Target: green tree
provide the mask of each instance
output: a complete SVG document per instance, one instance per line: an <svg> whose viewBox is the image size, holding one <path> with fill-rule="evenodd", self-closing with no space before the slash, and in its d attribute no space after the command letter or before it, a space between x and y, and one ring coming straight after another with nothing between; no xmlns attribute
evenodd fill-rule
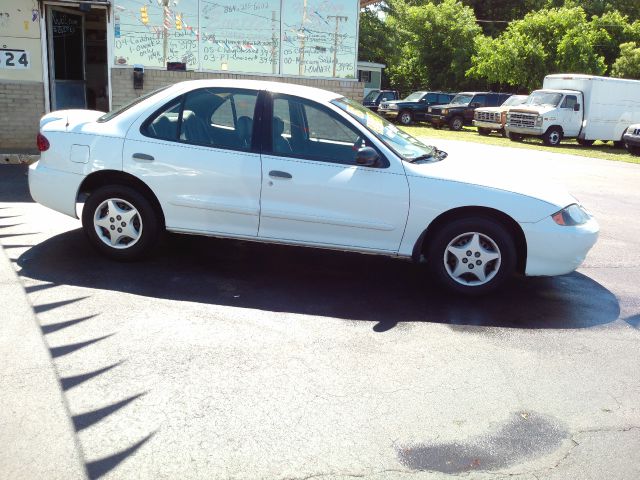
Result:
<svg viewBox="0 0 640 480"><path fill-rule="evenodd" d="M585 11L581 7L544 9L527 14L523 19L512 22L504 33L494 39L481 37L476 40L476 52L473 58L473 66L466 72L470 77L485 79L490 82L530 89L539 88L545 75L552 73L565 72L587 73L600 75L606 71L606 65L603 56L598 54L596 47L600 33L586 17Z"/></svg>
<svg viewBox="0 0 640 480"><path fill-rule="evenodd" d="M475 40L481 33L472 9L455 0L444 0L437 5L430 2L424 5L413 6L402 0L390 0L387 21L390 29L396 32L395 52L388 63L388 73L394 86L404 92L425 88L454 89L463 88L471 83L464 75L471 66L471 57L473 53Z"/></svg>
<svg viewBox="0 0 640 480"><path fill-rule="evenodd" d="M615 77L634 79L640 79L640 44L636 44L635 42L628 42L630 43L625 43L620 46L620 55L613 65L611 74Z"/></svg>

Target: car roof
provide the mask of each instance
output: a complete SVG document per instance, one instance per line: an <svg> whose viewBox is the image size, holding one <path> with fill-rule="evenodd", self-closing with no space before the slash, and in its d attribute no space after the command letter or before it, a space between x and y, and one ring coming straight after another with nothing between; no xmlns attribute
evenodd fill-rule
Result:
<svg viewBox="0 0 640 480"><path fill-rule="evenodd" d="M189 90L197 88L217 87L236 88L258 90L263 90L275 93L280 93L293 95L307 98L311 98L317 101L329 101L334 99L343 97L343 95L330 91L298 84L270 81L236 79L205 79L201 80L192 80L176 83L175 87L181 90L187 89Z"/></svg>

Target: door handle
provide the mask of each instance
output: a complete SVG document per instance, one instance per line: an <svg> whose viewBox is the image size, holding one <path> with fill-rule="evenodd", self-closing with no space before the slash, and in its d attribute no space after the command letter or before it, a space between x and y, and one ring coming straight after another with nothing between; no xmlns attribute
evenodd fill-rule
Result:
<svg viewBox="0 0 640 480"><path fill-rule="evenodd" d="M150 155L142 153L134 153L132 156L134 160L153 161L154 159L154 157Z"/></svg>
<svg viewBox="0 0 640 480"><path fill-rule="evenodd" d="M291 173L281 171L273 170L269 172L269 176L273 178L291 179L292 177Z"/></svg>

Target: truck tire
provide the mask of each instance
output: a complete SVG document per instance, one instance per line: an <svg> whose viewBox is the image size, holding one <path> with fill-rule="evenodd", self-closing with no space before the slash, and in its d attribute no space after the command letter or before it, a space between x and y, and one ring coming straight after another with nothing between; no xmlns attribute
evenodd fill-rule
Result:
<svg viewBox="0 0 640 480"><path fill-rule="evenodd" d="M544 144L548 146L559 146L562 139L562 130L558 127L550 127L542 137Z"/></svg>
<svg viewBox="0 0 640 480"><path fill-rule="evenodd" d="M462 117L458 116L452 118L449 122L449 128L453 131L460 131L462 130L464 125L464 121Z"/></svg>
<svg viewBox="0 0 640 480"><path fill-rule="evenodd" d="M514 133L512 132L508 132L507 136L511 141L518 142L522 141L523 138L521 134Z"/></svg>
<svg viewBox="0 0 640 480"><path fill-rule="evenodd" d="M478 127L477 129L478 133L482 136L486 136L490 135L491 131L491 129L484 128Z"/></svg>
<svg viewBox="0 0 640 480"><path fill-rule="evenodd" d="M626 150L632 155L636 156L640 156L640 147L631 145L629 144L625 144Z"/></svg>
<svg viewBox="0 0 640 480"><path fill-rule="evenodd" d="M401 111L398 117L399 122L403 125L409 125L413 122L413 117L411 112L407 110Z"/></svg>

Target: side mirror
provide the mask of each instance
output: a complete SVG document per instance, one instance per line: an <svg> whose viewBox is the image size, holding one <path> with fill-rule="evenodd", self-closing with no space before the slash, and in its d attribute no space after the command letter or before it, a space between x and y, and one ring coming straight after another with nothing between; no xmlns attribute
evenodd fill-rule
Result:
<svg viewBox="0 0 640 480"><path fill-rule="evenodd" d="M373 167L377 166L380 158L378 152L371 147L362 147L357 151L356 156L356 164L360 166Z"/></svg>
<svg viewBox="0 0 640 480"><path fill-rule="evenodd" d="M580 104L576 103L574 106L574 111L580 111Z"/></svg>
<svg viewBox="0 0 640 480"><path fill-rule="evenodd" d="M474 102L470 104L470 107L475 108L477 108L481 106L479 102Z"/></svg>

